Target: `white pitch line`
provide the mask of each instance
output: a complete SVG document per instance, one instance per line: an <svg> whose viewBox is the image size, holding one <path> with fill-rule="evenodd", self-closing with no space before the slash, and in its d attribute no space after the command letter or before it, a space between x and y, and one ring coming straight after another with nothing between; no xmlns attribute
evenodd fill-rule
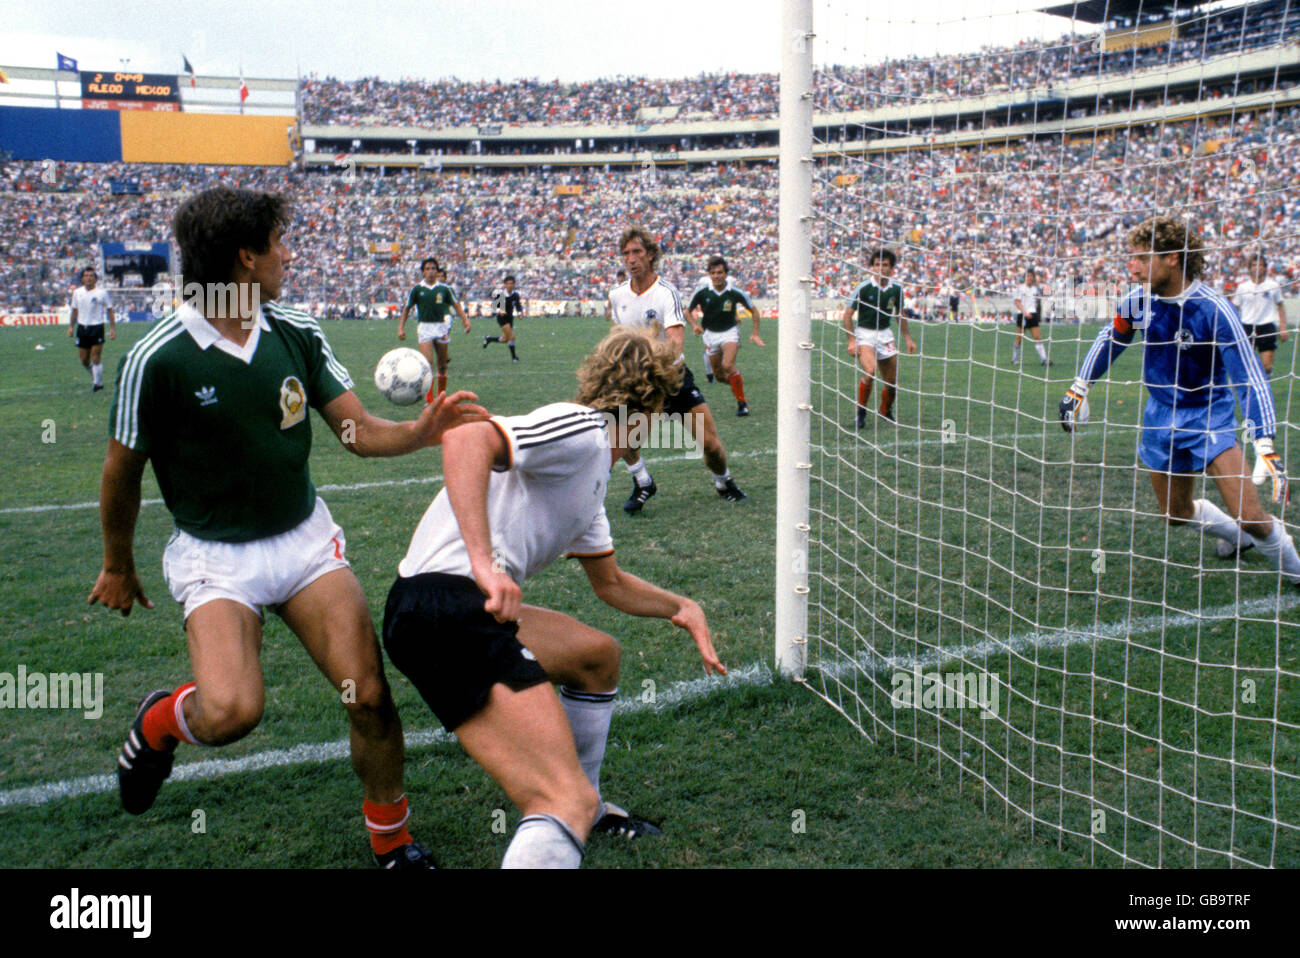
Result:
<svg viewBox="0 0 1300 958"><path fill-rule="evenodd" d="M204 781L242 773L301 764L315 764L348 758L351 752L348 740L302 744L283 749L270 750L234 759L212 759L176 766L170 778L174 781ZM614 705L617 714L667 710L683 703L729 689L771 684L773 674L765 664L758 663L732 670L728 675L676 682L652 695L647 690L619 698ZM41 806L58 799L112 792L118 788L116 774L90 776L13 789L0 792L0 809ZM407 748L444 744L455 740L453 735L440 728L406 733L405 740Z"/></svg>

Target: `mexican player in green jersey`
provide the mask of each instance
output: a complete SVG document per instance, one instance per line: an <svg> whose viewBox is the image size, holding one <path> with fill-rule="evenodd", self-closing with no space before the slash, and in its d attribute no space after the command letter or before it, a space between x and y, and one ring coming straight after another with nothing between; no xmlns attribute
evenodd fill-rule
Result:
<svg viewBox="0 0 1300 958"><path fill-rule="evenodd" d="M436 366L437 381L425 399L431 403L435 394L445 392L447 379L446 371L449 362L450 316L453 310L459 315L466 333L471 332L471 324L453 290L446 281L446 274L435 257L428 257L421 262L422 281L412 288L399 321L398 339L406 339L405 326L412 308L417 311L418 348L432 366Z"/></svg>
<svg viewBox="0 0 1300 958"><path fill-rule="evenodd" d="M439 444L447 429L485 416L468 392L439 398L414 421L399 423L372 417L356 398L350 377L310 315L276 303L291 256L284 237L289 207L278 195L218 187L188 199L173 221L185 281L183 305L155 325L124 358L119 369L100 495L105 561L88 601L128 614L135 602L152 609L134 566L133 540L144 466L150 461L176 529L164 553L164 573L174 597L182 605L194 681L145 695L117 761L121 799L128 813L148 811L171 770L177 744L217 746L240 740L259 724L266 699L260 662L264 607L279 615L341 695L351 726L352 762L364 788L363 809L374 855L383 867L432 867L428 850L413 841L405 825L409 813L403 791L403 738L364 593L345 557L345 536L317 495L307 469L312 436L307 407L314 407L349 451L361 456L395 456Z"/></svg>
<svg viewBox="0 0 1300 958"><path fill-rule="evenodd" d="M753 330L749 338L755 345L764 346L759 334L760 312L746 294L731 283L725 258L713 255L707 262L708 277L697 288L688 308L695 334L703 336L705 352L712 371L711 378L728 383L737 401L737 416L749 416L749 408L745 397L743 379L735 364L740 342L737 314L742 307L752 315ZM701 320L696 322L697 313Z"/></svg>
<svg viewBox="0 0 1300 958"><path fill-rule="evenodd" d="M854 292L841 316L841 321L849 336L848 353L857 357L863 373L859 383L856 425L859 430L865 426L868 401L878 369L883 383L879 411L882 417L894 422L893 405L896 392L898 350L890 325L891 319L897 318L909 354L917 352L917 347L909 332L907 320L903 313L903 293L900 285L891 279L896 263L896 253L886 248L877 248L868 253L869 277Z"/></svg>

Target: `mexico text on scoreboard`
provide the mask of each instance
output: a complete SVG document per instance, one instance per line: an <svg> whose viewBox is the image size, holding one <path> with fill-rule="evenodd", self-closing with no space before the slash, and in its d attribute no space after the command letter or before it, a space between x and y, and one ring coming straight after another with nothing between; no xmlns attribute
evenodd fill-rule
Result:
<svg viewBox="0 0 1300 958"><path fill-rule="evenodd" d="M180 91L176 75L169 75L117 72L80 71L82 105L84 109L175 111L181 111Z"/></svg>

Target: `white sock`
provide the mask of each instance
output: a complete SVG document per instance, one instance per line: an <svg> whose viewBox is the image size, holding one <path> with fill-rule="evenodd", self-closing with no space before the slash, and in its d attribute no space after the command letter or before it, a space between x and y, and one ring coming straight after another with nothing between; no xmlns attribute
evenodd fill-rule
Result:
<svg viewBox="0 0 1300 958"><path fill-rule="evenodd" d="M1018 346L1013 346L1012 355L1013 361L1018 361L1021 356L1021 347L1017 345Z"/></svg>
<svg viewBox="0 0 1300 958"><path fill-rule="evenodd" d="M1300 584L1300 556L1291 537L1285 533L1284 525L1274 519L1271 533L1263 539L1250 535L1249 537L1261 554L1267 556L1276 568L1293 583Z"/></svg>
<svg viewBox="0 0 1300 958"><path fill-rule="evenodd" d="M579 867L586 850L567 825L555 817L540 814L528 816L522 819L500 865L502 869L575 869Z"/></svg>
<svg viewBox="0 0 1300 958"><path fill-rule="evenodd" d="M720 474L711 473L716 489L724 489L726 484L731 478L729 468L724 470L724 472Z"/></svg>
<svg viewBox="0 0 1300 958"><path fill-rule="evenodd" d="M1046 362L1047 360L1047 355L1044 345L1039 341L1035 341L1034 345L1037 353L1041 361Z"/></svg>
<svg viewBox="0 0 1300 958"><path fill-rule="evenodd" d="M632 474L638 486L647 487L652 484L653 480L648 471L643 458L638 458L635 464L627 464L627 471Z"/></svg>
<svg viewBox="0 0 1300 958"><path fill-rule="evenodd" d="M1199 526L1204 532L1228 541L1239 548L1246 543L1248 537L1237 522L1207 499L1197 499L1194 503L1193 525Z"/></svg>
<svg viewBox="0 0 1300 958"><path fill-rule="evenodd" d="M102 385L103 363L98 363L96 364L92 364L91 368L93 383L96 385Z"/></svg>
<svg viewBox="0 0 1300 958"><path fill-rule="evenodd" d="M561 686L560 698L571 726L580 764L589 781L599 796L600 792L600 768L603 760L614 704L616 690L604 693L594 693L575 690Z"/></svg>

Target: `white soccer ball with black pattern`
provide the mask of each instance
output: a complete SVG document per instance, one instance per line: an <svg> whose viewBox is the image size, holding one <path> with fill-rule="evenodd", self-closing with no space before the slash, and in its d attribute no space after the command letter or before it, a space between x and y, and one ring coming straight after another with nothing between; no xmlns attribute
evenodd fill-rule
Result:
<svg viewBox="0 0 1300 958"><path fill-rule="evenodd" d="M433 382L433 371L428 361L419 351L405 346L390 351L381 358L375 370L375 384L385 398L397 405L406 406L417 402L425 397Z"/></svg>

